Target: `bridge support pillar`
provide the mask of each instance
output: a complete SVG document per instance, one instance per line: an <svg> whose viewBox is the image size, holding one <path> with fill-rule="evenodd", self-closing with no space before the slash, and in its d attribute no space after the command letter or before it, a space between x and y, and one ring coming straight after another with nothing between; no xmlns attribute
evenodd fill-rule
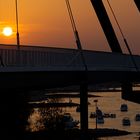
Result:
<svg viewBox="0 0 140 140"><path fill-rule="evenodd" d="M137 103L139 103L140 105L140 91L133 91L133 88L132 83L128 82L126 82L122 84L122 99Z"/></svg>
<svg viewBox="0 0 140 140"><path fill-rule="evenodd" d="M1 107L1 113L0 117L1 123L0 127L1 129L1 137L3 137L5 139L11 139L20 140L24 139L25 125L27 118L24 116L27 116L26 111L27 107L26 103L27 105L26 99L23 93L24 92L22 92L15 90L2 90L1 93L2 94L0 103Z"/></svg>
<svg viewBox="0 0 140 140"><path fill-rule="evenodd" d="M122 99L128 100L132 95L133 90L132 89L132 83L130 82L125 82L123 83L122 84Z"/></svg>
<svg viewBox="0 0 140 140"><path fill-rule="evenodd" d="M82 136L83 138L81 139L86 139L84 137L86 136L87 138L88 124L88 86L86 82L82 82L84 83L81 83L80 88L80 115L81 129L83 135Z"/></svg>

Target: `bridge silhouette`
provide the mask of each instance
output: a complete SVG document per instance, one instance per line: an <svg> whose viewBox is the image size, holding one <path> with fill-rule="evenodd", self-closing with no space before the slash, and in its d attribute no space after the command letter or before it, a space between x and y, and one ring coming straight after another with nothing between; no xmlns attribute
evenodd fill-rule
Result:
<svg viewBox="0 0 140 140"><path fill-rule="evenodd" d="M131 55L111 52L101 52L95 51L83 50L83 53L87 67L86 71L79 51L75 49L53 48L48 47L26 46L21 46L20 51L16 49L16 45L2 45L1 43L0 48L1 59L0 76L0 87L1 91L5 93L6 98L10 103L10 107L13 103L13 101L16 102L16 105L24 101L22 97L18 97L21 95L18 93L28 94L25 92L32 90L52 88L60 87L64 87L74 85L80 85L80 94L81 116L81 129L85 132L88 128L88 108L87 104L88 100L88 85L100 84L101 83L115 82L120 84L122 88L122 99L129 100L138 103L140 103L139 99L140 95L134 93L136 92L132 90L133 88L132 84L140 82L139 72L140 68L140 56L134 55L133 57L137 65L137 69L132 60ZM14 94L9 94L9 92L14 92ZM22 108L20 106L19 110ZM12 102L8 100L12 100Z"/></svg>
<svg viewBox="0 0 140 140"><path fill-rule="evenodd" d="M27 88L31 89L40 88L49 88L63 86L75 85L79 85L80 81L82 81L82 76L85 72L85 68L82 61L79 50L74 49L56 48L48 47L26 46L21 46L20 51L16 49L16 45L4 45L0 44L1 64L1 83L0 81L1 86L0 88L11 89L19 88L23 89ZM87 72L87 80L88 84L92 84L110 82L115 82L122 83L126 81L133 82L139 82L140 59L140 56L136 55L133 56L137 65L137 70L132 60L130 55L117 53L96 51L84 50L84 56L88 71Z"/></svg>
<svg viewBox="0 0 140 140"><path fill-rule="evenodd" d="M129 54L123 54L121 48L114 31L104 6L101 0L91 0L92 5L95 11L103 30L112 52L101 52L95 51L83 50L81 45L79 36L74 21L73 17L70 11L70 7L68 3L69 13L72 20L73 26L73 30L76 38L77 48L79 49L72 49L56 48L36 46L26 46L20 45L19 38L19 34L17 29L17 45L7 45L1 44L0 47L0 87L3 97L2 96L1 106L4 106L1 112L5 115L0 118L5 121L1 125L1 127L4 131L10 128L10 131L14 130L14 134L18 132L23 133L19 129L15 122L21 118L19 118L21 111L25 111L25 100L24 94L28 94L28 91L38 89L43 89L76 85L80 85L80 107L81 111L80 115L81 121L81 126L82 132L86 133L88 129L88 85L92 85L97 84L111 82L116 82L120 84L122 89L122 98L133 102L140 103L140 94L133 90L133 83L140 83L140 56L136 55L132 55L130 48L123 34L119 25L118 25L120 30L126 46L128 50ZM134 0L139 10L139 4L138 0ZM11 111L10 114L12 114L9 119L9 111ZM10 127L6 128L5 129L5 124ZM115 19L117 23L118 23L116 18ZM8 109L12 108L12 110Z"/></svg>

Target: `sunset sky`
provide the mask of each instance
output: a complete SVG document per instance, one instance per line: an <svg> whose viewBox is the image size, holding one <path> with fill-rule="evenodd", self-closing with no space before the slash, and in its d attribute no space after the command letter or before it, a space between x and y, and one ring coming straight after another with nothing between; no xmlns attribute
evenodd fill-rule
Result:
<svg viewBox="0 0 140 140"><path fill-rule="evenodd" d="M76 48L75 41L69 17L66 6L65 0L18 0L19 24L20 44L25 45L36 45L53 47L72 48ZM107 51L111 51L109 47L104 34L97 18L94 10L91 4L90 0L70 0L72 10L83 48L90 50ZM133 0L110 0L110 2L120 25L133 53L140 55L140 13L137 8ZM16 30L15 7L15 0L0 0L0 44L16 44ZM124 52L128 53L127 52L120 33L107 4L107 0L103 0L107 11L109 15L114 28L122 48ZM12 36L7 37L2 34L2 31L5 26L11 26L14 32Z"/></svg>

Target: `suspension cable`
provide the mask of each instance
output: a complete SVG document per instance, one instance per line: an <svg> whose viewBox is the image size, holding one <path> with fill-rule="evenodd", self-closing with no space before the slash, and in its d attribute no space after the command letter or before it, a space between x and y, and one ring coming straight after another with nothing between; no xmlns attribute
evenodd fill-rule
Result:
<svg viewBox="0 0 140 140"><path fill-rule="evenodd" d="M69 1L70 0L65 0L66 2L66 4L68 11L71 23L73 31L75 36L77 47L81 55L81 57L83 64L85 68L85 72L86 71L88 70L85 59L82 49L82 47L78 32L76 26L73 15Z"/></svg>
<svg viewBox="0 0 140 140"><path fill-rule="evenodd" d="M68 0L66 0L66 3L69 15L72 27L74 33L76 31L76 27L75 22L73 16L72 10L71 9L70 4Z"/></svg>
<svg viewBox="0 0 140 140"><path fill-rule="evenodd" d="M113 8L112 8L110 3L109 0L107 0L107 2L111 11L117 25L119 29L125 44L129 53L131 57L131 59L136 69L136 71L139 71L138 67L136 63L132 53L127 41L124 35L120 25L119 24L119 23L113 10Z"/></svg>
<svg viewBox="0 0 140 140"><path fill-rule="evenodd" d="M17 32L16 30L17 34L16 32L17 38L17 49L20 50L20 44L19 31L19 27L18 23L19 25L18 20L18 4L17 0L15 0L15 4L16 12L15 10L16 14L16 24Z"/></svg>

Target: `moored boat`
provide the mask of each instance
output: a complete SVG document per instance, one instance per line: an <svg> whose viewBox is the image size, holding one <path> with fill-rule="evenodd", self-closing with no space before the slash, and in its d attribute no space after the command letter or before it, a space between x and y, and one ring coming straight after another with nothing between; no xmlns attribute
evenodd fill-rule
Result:
<svg viewBox="0 0 140 140"><path fill-rule="evenodd" d="M140 121L140 114L136 114L135 119L135 121Z"/></svg>
<svg viewBox="0 0 140 140"><path fill-rule="evenodd" d="M131 124L130 119L128 117L124 117L122 120L122 125L126 126L130 126Z"/></svg>
<svg viewBox="0 0 140 140"><path fill-rule="evenodd" d="M123 112L124 112L128 111L128 107L127 104L121 104L120 110Z"/></svg>

